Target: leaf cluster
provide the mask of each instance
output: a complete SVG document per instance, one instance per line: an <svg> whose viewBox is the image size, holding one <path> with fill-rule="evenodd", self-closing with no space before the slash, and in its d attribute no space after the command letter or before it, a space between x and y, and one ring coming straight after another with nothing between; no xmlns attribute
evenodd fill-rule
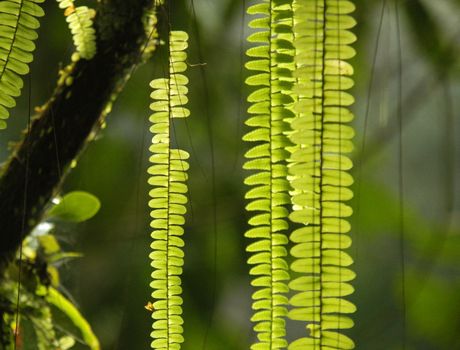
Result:
<svg viewBox="0 0 460 350"><path fill-rule="evenodd" d="M19 344L25 343L36 344L38 350L64 350L72 348L77 342L82 342L93 350L100 350L99 343L88 323L75 306L61 291L60 275L58 268L68 260L81 257L80 253L64 251L54 233L59 222L79 222L87 220L96 214L99 208L99 200L89 193L79 191L66 194L59 203L50 208L45 218L24 241L21 249L17 255L15 263L11 264L0 284L0 314L2 315L0 337L1 341L0 345L2 350L13 350L15 342ZM57 326L56 319L62 319L59 314L63 315L70 322L71 328ZM80 331L81 338L74 333Z"/></svg>

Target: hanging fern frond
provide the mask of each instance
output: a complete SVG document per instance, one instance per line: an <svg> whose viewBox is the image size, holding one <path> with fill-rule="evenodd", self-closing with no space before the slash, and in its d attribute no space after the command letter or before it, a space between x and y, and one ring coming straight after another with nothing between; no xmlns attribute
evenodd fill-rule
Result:
<svg viewBox="0 0 460 350"><path fill-rule="evenodd" d="M154 89L151 96L154 101L150 106L153 113L150 118L152 124L150 131L154 134L150 148L151 154L150 161L153 165L147 170L150 175L149 184L154 187L150 192L151 199L149 203L151 210L153 234L152 251L151 255L153 271L151 286L154 290L152 296L154 300L152 316L154 320L151 336L154 340L150 346L154 349L180 349L180 344L184 341L183 334L181 273L184 260L183 248L184 242L182 237L184 230L187 196L187 175L189 154L183 150L171 148L171 140L172 118L183 118L189 116L189 110L184 107L187 102L188 80L184 73L187 67L186 62L186 52L188 37L187 33L180 31L171 31L169 41L169 79L156 79L151 82L150 86Z"/></svg>
<svg viewBox="0 0 460 350"><path fill-rule="evenodd" d="M95 15L95 10L91 9L86 6L82 6L74 7L74 0L57 0L60 8L64 9L64 14L73 38L74 44L80 56L81 57L88 60L92 58L96 53L96 38L95 31L93 27L93 19Z"/></svg>
<svg viewBox="0 0 460 350"><path fill-rule="evenodd" d="M0 129L5 129L7 125L5 120L9 117L9 109L16 105L15 98L18 97L23 86L23 82L20 76L29 73L29 68L28 64L32 62L35 48L34 41L38 36L36 31L40 25L38 18L43 16L44 12L39 4L45 0L5 0L0 2Z"/></svg>
<svg viewBox="0 0 460 350"><path fill-rule="evenodd" d="M349 45L355 41L355 36L348 30L355 25L354 19L348 14L354 11L354 5L349 0L294 0L295 24L294 28L296 54L295 89L297 101L294 107L296 116L291 125L293 130L290 139L295 145L289 169L291 184L293 188L293 210L289 219L302 225L291 234L290 238L294 245L290 254L295 258L290 270L298 276L288 286L297 293L290 299L291 309L288 316L292 319L306 322L307 332L306 336L291 342L289 350L324 349L354 349L354 342L341 331L353 327L353 321L348 315L355 312L355 306L344 298L354 291L350 282L356 275L349 267L354 261L344 250L350 247L351 239L347 234L350 230L350 225L346 218L352 214L352 208L345 204L353 195L349 187L354 180L348 172L352 166L351 159L345 155L353 150L354 129L346 124L354 118L348 108L354 101L352 96L345 91L353 86L351 65L344 60L354 57L355 52Z"/></svg>
<svg viewBox="0 0 460 350"><path fill-rule="evenodd" d="M288 239L286 233L288 212L286 207L290 202L286 162L289 154L286 148L289 143L285 133L289 124L285 122L294 116L286 107L293 99L289 96L292 85L292 73L290 69L293 61L292 44L289 40L292 29L292 18L291 0L264 0L248 8L248 13L257 17L250 22L249 26L258 30L248 37L248 42L257 44L248 50L247 55L252 58L245 66L254 73L245 81L248 85L258 87L248 98L251 105L248 111L251 116L245 123L254 129L242 137L245 141L258 143L245 154L247 160L243 168L255 172L245 179L245 184L252 187L244 196L250 201L246 209L257 213L248 221L252 228L246 232L245 236L255 240L246 248L252 255L247 262L252 266L250 273L253 277L252 286L258 288L252 296L254 313L251 319L255 324L254 328L259 342L252 344L251 349L258 350L286 348L285 318L287 314L287 300L289 274L286 260Z"/></svg>

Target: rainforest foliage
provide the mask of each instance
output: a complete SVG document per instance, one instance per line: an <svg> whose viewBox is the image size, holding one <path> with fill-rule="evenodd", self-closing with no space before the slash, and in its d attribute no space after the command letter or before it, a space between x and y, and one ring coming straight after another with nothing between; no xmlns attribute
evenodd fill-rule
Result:
<svg viewBox="0 0 460 350"><path fill-rule="evenodd" d="M0 148L6 160L0 172L0 350L65 349L188 349L319 350L371 348L436 350L457 349L459 268L458 185L456 96L459 92L457 22L460 4L455 0L447 0L437 7L425 0L400 1L306 0L190 1L187 5L165 1L139 0L109 0L97 2L82 0L0 0L0 129ZM19 128L25 129L21 142L7 146L6 141L17 140ZM83 158L79 156L90 141L95 141ZM118 96L121 101L106 121Z"/></svg>

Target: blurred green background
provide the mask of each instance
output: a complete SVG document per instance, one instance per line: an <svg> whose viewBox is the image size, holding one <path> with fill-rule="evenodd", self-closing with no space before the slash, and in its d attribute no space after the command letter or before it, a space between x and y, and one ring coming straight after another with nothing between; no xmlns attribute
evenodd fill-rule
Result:
<svg viewBox="0 0 460 350"><path fill-rule="evenodd" d="M401 244L405 247L406 326L407 350L460 350L460 215L459 196L460 152L459 129L460 66L459 62L460 0L402 0L397 13L394 1L356 0L357 36L355 66L355 124L356 132L353 238L351 253L355 259L356 291L352 298L358 308L355 327L350 333L360 349L402 349L403 310ZM196 19L189 2L172 2L172 28L189 31L191 39L189 61L191 119L177 122L177 145L191 152L190 207L186 232L186 263L184 271L185 327L185 349L201 349L206 336L206 349L247 349L253 338L250 321L251 289L249 283L244 234L246 223L242 163L246 146L240 139L247 129L244 125L247 89L243 85L246 73L243 69L247 18L242 0L195 0ZM85 152L65 183L63 191L82 190L95 194L102 201L102 209L96 217L84 224L58 226L58 236L66 248L83 252L84 258L69 263L61 269L62 284L74 298L100 338L103 349L149 349L151 318L144 306L150 299L150 240L147 175L149 135L148 128L149 80L163 76L164 51L138 69L119 98L104 130ZM47 17L43 20L31 78L32 101L34 106L44 103L53 90L60 65L66 64L73 49L63 16L54 2L46 2ZM23 94L12 114L8 129L0 134L1 159L6 159L8 142L17 141L27 119L27 94ZM403 121L401 163L398 133L398 109ZM290 339L304 331L298 325L288 322ZM402 103L399 107L398 86L402 82ZM399 70L399 41L402 55L402 76ZM215 175L215 193L212 186L213 171Z"/></svg>

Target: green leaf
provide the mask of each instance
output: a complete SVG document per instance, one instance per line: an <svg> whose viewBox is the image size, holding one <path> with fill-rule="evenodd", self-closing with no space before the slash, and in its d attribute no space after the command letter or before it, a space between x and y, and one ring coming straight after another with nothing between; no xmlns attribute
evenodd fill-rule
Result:
<svg viewBox="0 0 460 350"><path fill-rule="evenodd" d="M54 236L49 234L44 235L38 236L38 239L43 250L46 255L51 255L59 252L61 249L59 244Z"/></svg>
<svg viewBox="0 0 460 350"><path fill-rule="evenodd" d="M73 222L80 222L85 221L93 217L99 210L101 205L99 199L93 195L89 193L81 191L77 191L66 194L59 203L50 209L47 216L52 219L58 219Z"/></svg>
<svg viewBox="0 0 460 350"><path fill-rule="evenodd" d="M84 257L82 253L74 252L59 252L57 253L50 255L52 256L47 257L47 261L51 264L57 262L68 259L72 259Z"/></svg>

